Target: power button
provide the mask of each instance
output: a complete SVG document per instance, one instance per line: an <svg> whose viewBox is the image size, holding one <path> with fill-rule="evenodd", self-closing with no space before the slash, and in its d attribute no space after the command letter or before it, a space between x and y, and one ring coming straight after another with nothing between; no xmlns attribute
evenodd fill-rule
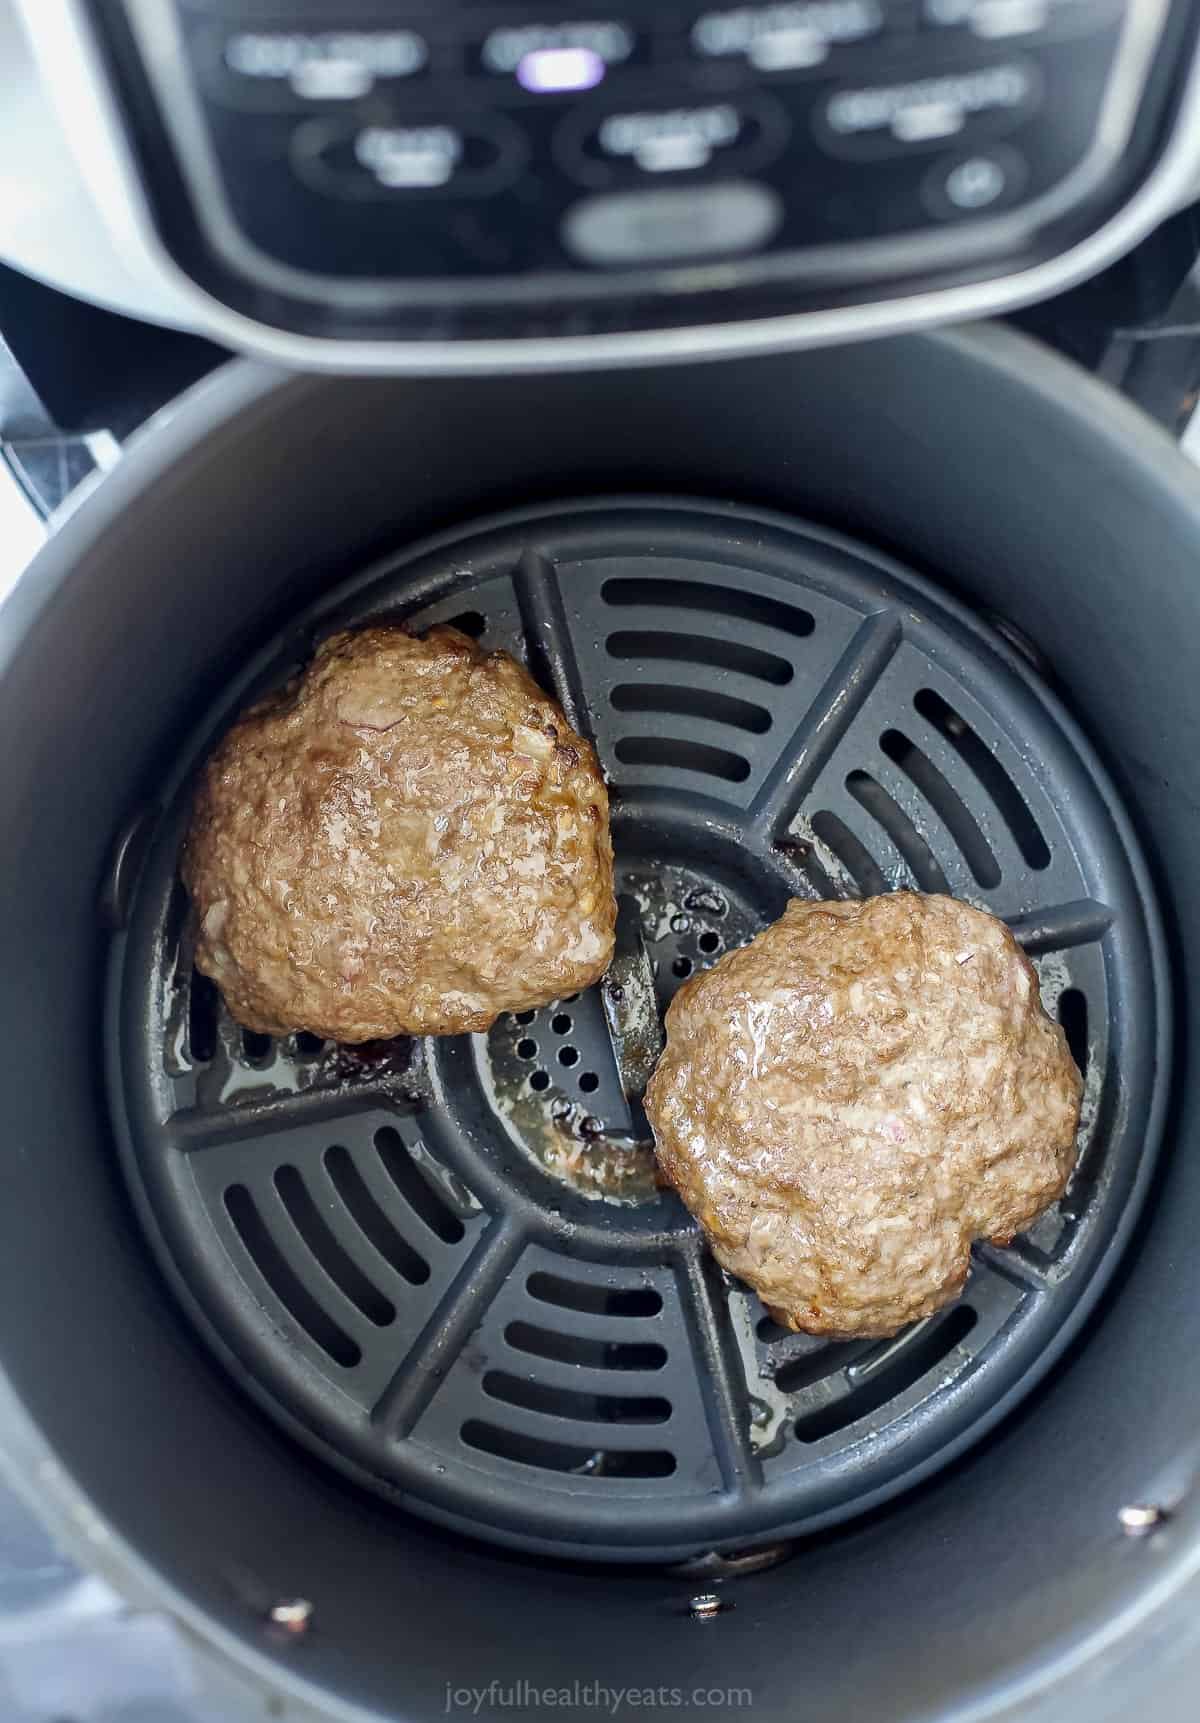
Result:
<svg viewBox="0 0 1200 1723"><path fill-rule="evenodd" d="M1028 180L1028 167L1022 155L1011 146L1003 145L967 154L938 158L925 177L922 187L925 205L937 220L959 220L1012 207L1021 197Z"/></svg>

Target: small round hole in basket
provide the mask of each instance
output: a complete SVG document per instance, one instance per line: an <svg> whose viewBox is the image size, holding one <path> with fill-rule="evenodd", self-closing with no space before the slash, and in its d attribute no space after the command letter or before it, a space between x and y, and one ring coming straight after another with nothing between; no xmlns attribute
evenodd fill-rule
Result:
<svg viewBox="0 0 1200 1723"><path fill-rule="evenodd" d="M688 957L680 956L673 961L672 970L674 975L681 978L685 978L691 974L693 967L692 961Z"/></svg>
<svg viewBox="0 0 1200 1723"><path fill-rule="evenodd" d="M552 1018L551 1027L554 1033L560 1035L568 1033L572 1027L572 1019L568 1014L560 1012Z"/></svg>
<svg viewBox="0 0 1200 1723"><path fill-rule="evenodd" d="M531 1059L535 1057L538 1050L536 1042L529 1038L524 1038L517 1043L516 1050L517 1056L522 1059Z"/></svg>
<svg viewBox="0 0 1200 1723"><path fill-rule="evenodd" d="M549 1087L551 1078L543 1068L533 1071L529 1079L530 1087L536 1091L543 1091Z"/></svg>
<svg viewBox="0 0 1200 1723"><path fill-rule="evenodd" d="M565 1067L572 1067L578 1063L580 1058L579 1050L569 1045L560 1048L558 1052L559 1063Z"/></svg>
<svg viewBox="0 0 1200 1723"><path fill-rule="evenodd" d="M585 1093L592 1093L599 1087L599 1076L594 1072L587 1071L581 1074L579 1081L579 1089Z"/></svg>

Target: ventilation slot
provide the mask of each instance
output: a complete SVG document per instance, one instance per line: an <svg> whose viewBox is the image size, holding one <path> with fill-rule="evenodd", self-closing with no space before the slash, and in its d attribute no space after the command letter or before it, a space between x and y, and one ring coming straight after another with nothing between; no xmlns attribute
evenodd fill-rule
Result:
<svg viewBox="0 0 1200 1723"><path fill-rule="evenodd" d="M209 1063L215 1055L218 1042L218 1019L221 1000L215 984L198 970L192 970L189 994L188 1040L191 1059L197 1063Z"/></svg>
<svg viewBox="0 0 1200 1723"><path fill-rule="evenodd" d="M889 888L885 876L863 844L835 814L823 809L812 816L811 825L816 836L831 852L851 879L862 897L868 897L885 893Z"/></svg>
<svg viewBox="0 0 1200 1723"><path fill-rule="evenodd" d="M318 1347L336 1363L346 1368L355 1366L361 1359L360 1348L314 1299L276 1244L247 1189L241 1185L233 1185L224 1192L225 1209L244 1247L278 1300Z"/></svg>
<svg viewBox="0 0 1200 1723"><path fill-rule="evenodd" d="M978 780L1004 820L1021 855L1031 869L1039 871L1048 867L1051 858L1049 848L1031 812L1010 777L982 740L944 699L931 689L922 689L915 696L914 707L951 745Z"/></svg>
<svg viewBox="0 0 1200 1723"><path fill-rule="evenodd" d="M851 1367L860 1377L848 1394L796 1418L794 1428L797 1440L807 1443L819 1441L872 1414L903 1393L938 1366L969 1335L976 1323L976 1312L960 1303L939 1319L934 1319L908 1342L900 1345L890 1342L880 1355L887 1361L872 1371L869 1354Z"/></svg>
<svg viewBox="0 0 1200 1723"><path fill-rule="evenodd" d="M510 1347L535 1357L585 1368L631 1371L654 1371L662 1368L667 1362L667 1349L655 1342L605 1341L547 1330L524 1322L513 1322L505 1329L505 1340Z"/></svg>
<svg viewBox="0 0 1200 1723"><path fill-rule="evenodd" d="M623 1478L651 1478L668 1476L675 1471L674 1455L663 1451L591 1450L539 1439L473 1419L462 1427L462 1440L470 1447L530 1467L585 1476Z"/></svg>
<svg viewBox="0 0 1200 1723"><path fill-rule="evenodd" d="M459 1243L465 1234L463 1224L426 1180L409 1154L398 1132L386 1125L375 1133L375 1145L385 1169L402 1198L426 1226L446 1244Z"/></svg>
<svg viewBox="0 0 1200 1723"><path fill-rule="evenodd" d="M241 1033L242 1054L245 1061L255 1066L261 1066L270 1063L274 1053L274 1046L271 1036L244 1028Z"/></svg>
<svg viewBox="0 0 1200 1723"><path fill-rule="evenodd" d="M772 721L769 711L755 704L709 690L664 684L621 684L613 689L610 696L613 707L620 712L660 713L705 720L757 734L766 733Z"/></svg>
<svg viewBox="0 0 1200 1723"><path fill-rule="evenodd" d="M172 882L163 922L162 943L163 954L174 964L177 973L181 978L185 968L188 954L182 948L190 910L190 898L181 880L176 876Z"/></svg>
<svg viewBox="0 0 1200 1723"><path fill-rule="evenodd" d="M395 1308L364 1274L336 1237L319 1211L298 1170L289 1164L279 1167L274 1176L275 1186L289 1216L308 1249L329 1277L370 1322L381 1328L395 1319Z"/></svg>
<svg viewBox="0 0 1200 1723"><path fill-rule="evenodd" d="M448 619L448 625L457 629L463 633L476 640L480 639L486 631L487 621L485 617L477 611L467 611Z"/></svg>
<svg viewBox="0 0 1200 1723"><path fill-rule="evenodd" d="M606 603L615 606L642 606L699 611L730 618L739 623L750 623L802 638L811 635L816 627L813 616L805 610L778 600L726 586L672 579L611 579L602 584L601 595Z"/></svg>
<svg viewBox="0 0 1200 1723"><path fill-rule="evenodd" d="M1057 1006L1057 1019L1064 1031L1071 1054L1082 1076L1086 1077L1089 1063L1088 1028L1088 1008L1085 994L1077 988L1067 988L1060 995Z"/></svg>
<svg viewBox="0 0 1200 1723"><path fill-rule="evenodd" d="M347 1149L335 1144L325 1152L324 1163L335 1189L355 1223L380 1256L404 1279L415 1286L429 1280L430 1268L394 1226L378 1203Z"/></svg>
<svg viewBox="0 0 1200 1723"><path fill-rule="evenodd" d="M978 884L986 889L992 889L1000 883L1000 870L988 844L973 816L957 792L928 757L900 732L890 729L880 738L883 751L909 779L934 810L960 850Z"/></svg>
<svg viewBox="0 0 1200 1723"><path fill-rule="evenodd" d="M756 1326L756 1333L759 1341L766 1345L777 1343L781 1341L795 1338L795 1331L779 1323L773 1318L768 1315L760 1318Z"/></svg>
<svg viewBox="0 0 1200 1723"><path fill-rule="evenodd" d="M885 832L902 858L919 890L923 892L942 893L947 892L947 881L931 850L908 816L875 779L865 772L855 770L846 779L846 789Z"/></svg>
<svg viewBox="0 0 1200 1723"><path fill-rule="evenodd" d="M651 1287L616 1288L583 1281L572 1281L539 1270L528 1277L527 1290L534 1299L566 1309L588 1314L628 1317L643 1317L657 1315L662 1309L662 1296Z"/></svg>
<svg viewBox="0 0 1200 1723"><path fill-rule="evenodd" d="M617 759L626 765L660 767L672 770L685 770L719 778L729 782L741 782L750 776L750 764L739 755L719 748L680 739L648 737L626 737L617 741L614 751Z"/></svg>
<svg viewBox="0 0 1200 1723"><path fill-rule="evenodd" d="M868 1349L867 1343L853 1343L821 1341L778 1366L774 1379L776 1388L784 1394L798 1393L830 1377L865 1354Z"/></svg>
<svg viewBox="0 0 1200 1723"><path fill-rule="evenodd" d="M621 631L608 636L607 646L610 656L619 660L629 660L681 662L698 665L708 673L726 671L757 679L778 686L787 684L793 677L793 667L784 659L731 639L654 631Z"/></svg>
<svg viewBox="0 0 1200 1723"><path fill-rule="evenodd" d="M521 1409L556 1417L595 1422L608 1422L620 1424L653 1424L666 1422L671 1416L671 1404L662 1397L622 1397L584 1393L513 1376L503 1372L491 1371L484 1376L482 1386L488 1396Z"/></svg>

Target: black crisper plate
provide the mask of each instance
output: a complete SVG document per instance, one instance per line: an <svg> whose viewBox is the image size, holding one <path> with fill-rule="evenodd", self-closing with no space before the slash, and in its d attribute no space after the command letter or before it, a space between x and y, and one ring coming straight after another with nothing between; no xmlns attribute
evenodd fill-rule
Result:
<svg viewBox="0 0 1200 1723"><path fill-rule="evenodd" d="M405 553L335 592L249 665L191 741L165 797L114 953L110 1046L114 1105L129 1179L165 1272L209 1341L248 1393L321 1455L383 1494L441 1522L524 1549L609 1559L672 1561L789 1537L848 1517L926 1475L979 1436L1043 1374L1092 1305L1130 1228L1150 1169L1167 1006L1157 919L1137 845L1091 750L1034 671L1005 641L908 572L830 534L752 511L687 502L588 502L508 516ZM323 630L382 617L457 625L523 659L596 745L611 779L622 937L616 968L600 989L497 1024L489 1035L351 1049L241 1034L191 967L184 898L175 873L190 772L249 695L291 673ZM747 1290L722 1275L676 1197L655 1189L638 1093L664 1008L682 980L779 914L789 896L854 896L902 887L949 892L1006 918L1040 969L1044 999L1063 1024L1086 1079L1080 1162L1064 1200L1009 1250L981 1246L960 1302L886 1343L833 1344L779 1330Z"/></svg>

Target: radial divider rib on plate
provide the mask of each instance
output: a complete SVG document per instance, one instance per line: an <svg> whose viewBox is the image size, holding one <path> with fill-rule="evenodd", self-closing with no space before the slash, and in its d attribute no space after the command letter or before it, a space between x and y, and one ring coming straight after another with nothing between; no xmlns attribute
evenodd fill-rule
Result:
<svg viewBox="0 0 1200 1723"><path fill-rule="evenodd" d="M526 1244L525 1229L513 1215L503 1216L494 1221L463 1265L372 1410L372 1422L398 1438L409 1434L472 1332L479 1327L498 1290L509 1275Z"/></svg>
<svg viewBox="0 0 1200 1723"><path fill-rule="evenodd" d="M580 736L595 741L576 654L554 562L533 549L524 551L512 576L526 645L528 668L541 687L556 698L573 730Z"/></svg>
<svg viewBox="0 0 1200 1723"><path fill-rule="evenodd" d="M865 618L792 735L784 743L776 761L756 793L749 810L750 823L769 834L784 833L830 757L890 663L904 635L900 617L888 609Z"/></svg>

